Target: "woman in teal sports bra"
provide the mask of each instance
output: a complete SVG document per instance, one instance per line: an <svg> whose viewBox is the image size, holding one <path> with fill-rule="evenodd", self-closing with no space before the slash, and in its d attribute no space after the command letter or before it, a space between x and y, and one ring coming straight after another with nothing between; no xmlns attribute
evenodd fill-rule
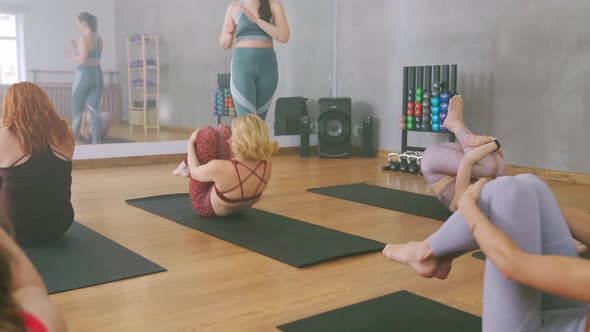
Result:
<svg viewBox="0 0 590 332"><path fill-rule="evenodd" d="M100 60L103 49L103 42L101 38L97 33L98 23L97 18L93 15L84 11L78 17L82 34L78 42L72 41L72 49L67 52L68 56L78 64L76 71L76 75L72 91L72 127L76 139L79 139L82 120L82 115L86 105L90 114L92 144L100 144L101 130L100 103L102 96L104 85L102 69L100 65Z"/></svg>
<svg viewBox="0 0 590 332"><path fill-rule="evenodd" d="M264 120L270 108L278 82L278 72L276 56L273 46L273 39L286 44L290 36L289 28L284 9L279 0L240 0L230 4L227 9L220 38L220 46L226 50L233 46L231 69L231 91L238 115L251 113L256 114Z"/></svg>

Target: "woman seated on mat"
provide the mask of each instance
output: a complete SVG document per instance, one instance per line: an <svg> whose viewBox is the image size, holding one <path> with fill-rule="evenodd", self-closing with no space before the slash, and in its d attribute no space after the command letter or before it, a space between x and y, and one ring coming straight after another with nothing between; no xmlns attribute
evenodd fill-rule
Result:
<svg viewBox="0 0 590 332"><path fill-rule="evenodd" d="M461 96L455 96L450 100L448 115L444 123L445 127L456 136L460 144L454 143L440 144L428 147L424 152L421 159L421 170L425 179L440 201L452 211L456 211L458 200L470 184L471 178L496 177L503 175L506 169L506 164L501 151L499 142L493 137L475 135L465 127L463 120L463 101Z"/></svg>
<svg viewBox="0 0 590 332"><path fill-rule="evenodd" d="M383 252L387 258L408 265L423 277L445 279L450 272L453 258L480 247L488 258L485 265L483 305L483 332L510 331L535 331L576 332L589 331L588 322L590 295L590 261L579 258L571 236L586 244L590 244L590 217L585 212L559 206L548 186L534 175L527 174L513 177L502 177L490 182L483 178L467 189L460 199L457 211L446 221L440 229L424 241L398 245L387 245Z"/></svg>
<svg viewBox="0 0 590 332"><path fill-rule="evenodd" d="M1 210L0 213L0 251L0 330L10 332L61 332L67 330L63 316L55 305L49 300L47 290L39 274L25 254L9 235L11 226Z"/></svg>
<svg viewBox="0 0 590 332"><path fill-rule="evenodd" d="M238 214L248 209L256 203L266 188L271 176L272 168L271 156L277 151L277 143L270 141L265 123L257 115L249 114L237 117L233 120L231 129L225 126L220 126L216 129L210 127L196 130L191 136L188 142L187 164L190 171L190 196L192 204L197 214L205 217L226 216Z"/></svg>
<svg viewBox="0 0 590 332"><path fill-rule="evenodd" d="M73 222L74 214L71 202L71 184L72 160L74 149L74 140L72 131L64 120L60 118L46 93L36 85L24 82L13 85L7 90L2 107L2 121L0 129L0 198L8 218L13 222L16 233L16 239L19 244L37 242L59 238L67 231Z"/></svg>

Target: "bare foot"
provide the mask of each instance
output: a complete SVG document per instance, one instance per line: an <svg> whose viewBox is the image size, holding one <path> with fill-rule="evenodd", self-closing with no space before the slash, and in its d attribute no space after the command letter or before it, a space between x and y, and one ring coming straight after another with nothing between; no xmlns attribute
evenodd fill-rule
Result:
<svg viewBox="0 0 590 332"><path fill-rule="evenodd" d="M450 131L454 133L463 127L464 127L463 116L463 111L464 105L462 97L459 95L453 97L450 101L446 120L444 122L444 126Z"/></svg>
<svg viewBox="0 0 590 332"><path fill-rule="evenodd" d="M582 243L576 240L574 240L575 246L576 246L576 250L578 254L583 254L588 252L588 247Z"/></svg>
<svg viewBox="0 0 590 332"><path fill-rule="evenodd" d="M173 175L178 176L189 177L190 175L190 173L187 165L186 165L183 160L179 165L172 173Z"/></svg>
<svg viewBox="0 0 590 332"><path fill-rule="evenodd" d="M431 253L426 241L421 242L412 242L400 245L387 245L383 251L383 255L389 259L407 265L416 271L420 276L427 278L432 278L445 279L447 278L452 266L452 260L436 257Z"/></svg>

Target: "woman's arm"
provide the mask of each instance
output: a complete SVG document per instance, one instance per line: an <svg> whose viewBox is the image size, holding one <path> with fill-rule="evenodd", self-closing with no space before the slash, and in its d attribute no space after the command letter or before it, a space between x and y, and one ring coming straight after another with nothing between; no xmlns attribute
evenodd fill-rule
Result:
<svg viewBox="0 0 590 332"><path fill-rule="evenodd" d="M286 44L289 40L290 36L290 32L286 16L284 9L282 5L279 1L274 0L270 0L271 9L273 21L274 25L261 19L245 7L241 7L243 14L247 16L249 20L256 24L264 31L274 39L282 43Z"/></svg>
<svg viewBox="0 0 590 332"><path fill-rule="evenodd" d="M196 140L198 133L198 128L191 136L188 141L187 152L187 159L189 171L192 178L197 181L202 182L213 182L216 174L220 167L218 160L213 160L204 165L200 165L196 153L195 148Z"/></svg>
<svg viewBox="0 0 590 332"><path fill-rule="evenodd" d="M77 54L71 51L68 51L67 54L71 59L78 63L82 65L85 65L88 58L88 48L85 41L83 37L82 36L78 42L78 50Z"/></svg>
<svg viewBox="0 0 590 332"><path fill-rule="evenodd" d="M11 291L11 295L17 304L24 310L32 314L43 322L46 327L52 332L57 332L66 331L66 325L63 316L56 306L49 300L47 290L39 274L28 258L20 248L4 230L0 227L0 243L11 261L11 266L13 283Z"/></svg>
<svg viewBox="0 0 590 332"><path fill-rule="evenodd" d="M225 14L224 21L219 39L219 44L222 49L226 50L232 47L233 43L236 26L233 16L236 7L236 3L232 2L228 7Z"/></svg>
<svg viewBox="0 0 590 332"><path fill-rule="evenodd" d="M578 258L555 256L545 256L529 254L523 251L503 232L488 220L478 207L476 203L483 186L487 181L482 179L468 189L461 199L459 208L468 225L473 231L473 235L482 250L504 277L542 291L578 301L590 302L590 262Z"/></svg>
<svg viewBox="0 0 590 332"><path fill-rule="evenodd" d="M570 231L575 239L581 242L587 246L590 246L590 214L584 211L563 205L559 205L563 216L567 224Z"/></svg>
<svg viewBox="0 0 590 332"><path fill-rule="evenodd" d="M466 154L462 159L457 174L455 188L455 195L449 207L450 211L456 211L458 202L462 195L470 185L472 166L486 156L498 149L494 142L490 142L475 149Z"/></svg>

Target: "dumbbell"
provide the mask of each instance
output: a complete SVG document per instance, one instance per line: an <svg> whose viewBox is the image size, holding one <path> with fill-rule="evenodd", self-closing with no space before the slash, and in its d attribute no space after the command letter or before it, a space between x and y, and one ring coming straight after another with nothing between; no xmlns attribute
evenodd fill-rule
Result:
<svg viewBox="0 0 590 332"><path fill-rule="evenodd" d="M410 157L418 157L418 155L416 152L412 151L407 151L400 155L400 171L405 173L409 172L409 161Z"/></svg>
<svg viewBox="0 0 590 332"><path fill-rule="evenodd" d="M390 153L388 156L389 168L390 170L395 171L399 171L400 169L400 155L396 153Z"/></svg>
<svg viewBox="0 0 590 332"><path fill-rule="evenodd" d="M409 172L408 155L405 153L404 153L399 156L400 167L399 170L406 173Z"/></svg>
<svg viewBox="0 0 590 332"><path fill-rule="evenodd" d="M414 174L418 174L420 171L420 165L419 160L420 162L421 157L417 156L409 156L408 159L409 165L408 167L409 173Z"/></svg>
<svg viewBox="0 0 590 332"><path fill-rule="evenodd" d="M406 119L407 120L406 125L407 129L412 130L414 127L414 117L409 115L408 115Z"/></svg>

